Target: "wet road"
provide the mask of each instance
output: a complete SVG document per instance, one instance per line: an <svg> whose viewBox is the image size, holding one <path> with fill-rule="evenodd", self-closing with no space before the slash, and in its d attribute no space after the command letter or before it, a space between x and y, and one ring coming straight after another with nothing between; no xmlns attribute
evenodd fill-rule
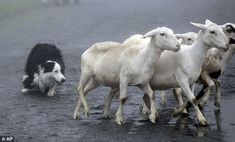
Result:
<svg viewBox="0 0 235 142"><path fill-rule="evenodd" d="M17 141L21 142L62 141L66 142L71 141L140 141L225 141L234 141L235 137L235 109L233 109L235 98L235 85L233 81L235 80L235 62L234 57L229 61L226 72L222 78L222 94L221 111L216 111L213 105L213 96L204 111L205 115L208 120L210 127L200 128L196 126L195 114L193 110L188 118L182 118L178 117L174 118L170 116L172 109L175 105L175 101L170 91L166 92L168 101L166 107L159 104L159 96L157 96L157 104L160 115L160 120L154 125L144 119L138 110L142 101L142 91L132 87L129 90L129 98L126 104L124 114L126 122L122 127L115 124L115 119L106 120L102 118L102 110L104 106L104 101L110 89L102 87L91 92L88 96L88 101L90 105L90 116L86 119L82 114L82 119L78 121L72 118L73 111L77 102L77 96L74 90L74 86L80 78L80 55L90 46L95 42L106 41L116 41L121 42L131 35L137 33L143 34L152 29L159 26L167 26L173 29L177 33L181 33L191 31L198 31L188 22L202 22L207 18L219 24L227 22L235 22L234 9L235 1L231 0L200 0L196 1L190 0L166 0L163 2L160 0L149 0L144 2L140 0L81 0L79 5L71 5L57 6L51 5L42 5L36 1L31 7L3 18L0 22L0 121L0 135L11 135L15 136ZM66 73L67 81L58 90L57 94L53 97L49 97L39 94L22 95L21 92L22 85L20 80L26 60L31 48L37 43L46 43L54 43L63 51L66 67ZM117 109L118 101L114 100L112 104L111 111L113 117Z"/></svg>

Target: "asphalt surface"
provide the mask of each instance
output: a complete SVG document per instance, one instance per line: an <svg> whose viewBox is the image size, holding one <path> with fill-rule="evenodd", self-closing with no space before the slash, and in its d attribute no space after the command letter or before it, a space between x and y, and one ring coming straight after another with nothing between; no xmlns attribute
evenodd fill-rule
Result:
<svg viewBox="0 0 235 142"><path fill-rule="evenodd" d="M168 103L163 107L159 101L159 95L157 95L157 106L160 114L160 118L154 126L141 115L139 107L142 103L142 93L139 89L132 87L129 88L129 96L125 106L124 117L126 121L125 125L121 126L116 125L114 118L106 120L102 118L102 112L104 105L104 101L108 94L109 88L101 87L91 92L88 96L88 100L90 107L90 115L87 119L82 115L80 120L73 120L72 115L77 102L77 95L74 90L74 86L78 82L80 75L80 55L89 47L94 43L104 41L114 41L121 42L131 35L137 33L143 34L150 30L159 26L166 26L172 28L176 33L180 33L198 30L188 23L191 22L203 22L207 18L219 24L227 22L235 22L234 9L235 1L231 0L199 0L195 1L191 0L150 0L146 1L140 0L80 0L79 5L44 5L36 3L33 7L15 14L9 15L0 22L0 131L0 135L7 135L14 136L18 142L44 142L48 141L52 142L69 142L77 141L81 142L96 141L107 141L111 142L122 141L134 141L138 142L149 141L234 141L235 137L235 108L234 110L235 92L235 62L234 57L228 62L227 69L222 78L222 95L221 110L217 111L213 105L213 94L206 107L204 113L209 123L209 127L198 127L195 117L195 112L192 110L189 116L185 118L177 117L175 118L170 116L172 110L176 103L170 90L167 94ZM21 92L22 87L21 78L26 60L30 50L37 43L54 43L63 51L66 68L66 74L67 80L63 85L58 88L57 94L53 97L48 97L43 94L33 94L23 95ZM118 100L114 100L112 104L111 111L112 116L114 116L118 106Z"/></svg>

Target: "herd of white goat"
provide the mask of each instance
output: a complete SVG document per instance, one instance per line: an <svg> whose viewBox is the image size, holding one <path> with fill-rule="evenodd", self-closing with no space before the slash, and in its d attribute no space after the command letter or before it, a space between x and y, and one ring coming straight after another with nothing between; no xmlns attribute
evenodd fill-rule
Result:
<svg viewBox="0 0 235 142"><path fill-rule="evenodd" d="M111 102L115 95L120 97L119 106L116 115L116 122L120 125L124 123L123 114L123 110L124 104L127 98L127 86L136 86L144 91L144 103L142 112L147 115L152 123L159 117L155 102L154 90L158 90L175 89L175 96L179 106L175 107L173 114L175 115L182 112L187 113L186 109L190 104L194 107L199 125L206 126L208 123L200 109L206 104L210 95L210 91L213 86L216 86L215 106L220 107L220 85L219 76L224 72L227 61L235 50L234 40L235 38L235 25L231 23L227 23L223 25L218 25L206 19L205 24L195 23L190 23L199 29L198 34L191 32L183 34L176 34L170 29L166 27L160 27L148 32L144 35L134 35L125 40L123 43L113 42L108 42L96 43L85 51L81 57L81 76L76 88L79 95L78 103L73 114L74 119L79 119L81 106L86 117L89 112L89 106L86 99L86 94L101 85L112 88L105 103L104 112L104 117L108 118ZM201 100L197 100L194 94L194 83L201 83L207 89ZM187 97L188 101L183 102L181 91ZM164 96L162 94L162 100L165 101Z"/></svg>

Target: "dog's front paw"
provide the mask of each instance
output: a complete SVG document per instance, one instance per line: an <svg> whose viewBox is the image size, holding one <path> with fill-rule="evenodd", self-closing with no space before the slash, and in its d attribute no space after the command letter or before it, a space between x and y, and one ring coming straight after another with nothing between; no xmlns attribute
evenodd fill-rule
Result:
<svg viewBox="0 0 235 142"><path fill-rule="evenodd" d="M47 94L47 96L50 96L51 97L55 95L56 93L54 90L53 91L49 91Z"/></svg>

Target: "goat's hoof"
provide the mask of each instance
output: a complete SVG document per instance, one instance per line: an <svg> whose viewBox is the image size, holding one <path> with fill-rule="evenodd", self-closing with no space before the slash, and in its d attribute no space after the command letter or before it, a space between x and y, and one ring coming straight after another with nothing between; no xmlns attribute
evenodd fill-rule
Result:
<svg viewBox="0 0 235 142"><path fill-rule="evenodd" d="M149 118L149 119L154 125L156 122L156 118Z"/></svg>
<svg viewBox="0 0 235 142"><path fill-rule="evenodd" d="M188 117L190 115L186 112L182 112L181 115L181 117Z"/></svg>
<svg viewBox="0 0 235 142"><path fill-rule="evenodd" d="M214 106L217 106L215 107L220 108L220 103L216 102L215 101Z"/></svg>
<svg viewBox="0 0 235 142"><path fill-rule="evenodd" d="M159 116L157 112L156 113L150 114L149 119L151 122L155 124L156 122L156 118L160 117Z"/></svg>
<svg viewBox="0 0 235 142"><path fill-rule="evenodd" d="M156 114L156 118L154 119L160 120L160 117L158 111Z"/></svg>
<svg viewBox="0 0 235 142"><path fill-rule="evenodd" d="M108 114L103 114L103 118L108 119L110 119L112 117Z"/></svg>
<svg viewBox="0 0 235 142"><path fill-rule="evenodd" d="M206 127L204 126L208 126L207 120L205 119L200 119L202 120L198 120L198 121L199 126Z"/></svg>
<svg viewBox="0 0 235 142"><path fill-rule="evenodd" d="M78 114L74 114L73 117L75 120L79 120L80 118Z"/></svg>
<svg viewBox="0 0 235 142"><path fill-rule="evenodd" d="M161 105L166 105L166 99L161 99Z"/></svg>
<svg viewBox="0 0 235 142"><path fill-rule="evenodd" d="M85 117L89 117L89 113L88 112L84 112Z"/></svg>
<svg viewBox="0 0 235 142"><path fill-rule="evenodd" d="M119 126L120 125L124 124L123 118L119 117L121 118L116 118L116 122Z"/></svg>
<svg viewBox="0 0 235 142"><path fill-rule="evenodd" d="M150 111L150 110L147 109L142 106L140 106L140 112L144 115L149 115Z"/></svg>
<svg viewBox="0 0 235 142"><path fill-rule="evenodd" d="M148 115L150 113L147 111L142 111L143 116L144 115Z"/></svg>
<svg viewBox="0 0 235 142"><path fill-rule="evenodd" d="M180 111L180 107L178 106L176 107L175 107L171 115L171 116L175 117L175 116L179 115Z"/></svg>

